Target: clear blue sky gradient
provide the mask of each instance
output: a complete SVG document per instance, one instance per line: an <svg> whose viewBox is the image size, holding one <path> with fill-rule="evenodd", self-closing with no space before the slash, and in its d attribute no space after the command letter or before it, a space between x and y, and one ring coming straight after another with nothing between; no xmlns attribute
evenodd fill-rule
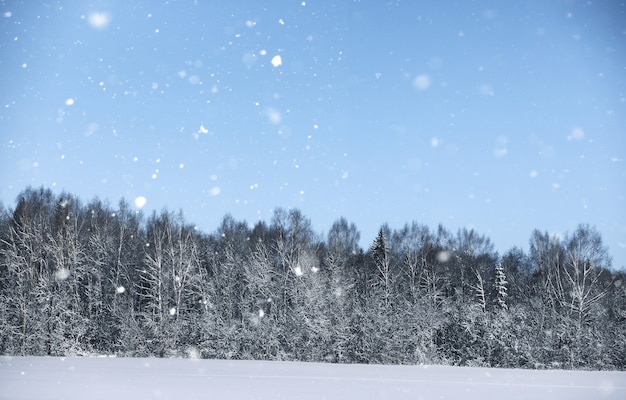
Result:
<svg viewBox="0 0 626 400"><path fill-rule="evenodd" d="M465 226L488 236L501 253L516 245L526 251L533 228L559 235L573 231L579 222L594 225L601 233L617 268L626 265L626 8L623 1L300 1L218 1L124 2L102 1L0 1L0 199L6 207L14 207L17 194L29 185L77 194L85 202L97 196L115 206L122 196L131 203L141 195L147 200L142 212L183 209L186 219L208 233L215 230L226 213L252 224L261 219L270 221L274 207L299 208L322 234L342 215L356 224L362 235L362 246L369 246L382 222L396 228L414 220L434 228L440 223L453 231Z"/></svg>

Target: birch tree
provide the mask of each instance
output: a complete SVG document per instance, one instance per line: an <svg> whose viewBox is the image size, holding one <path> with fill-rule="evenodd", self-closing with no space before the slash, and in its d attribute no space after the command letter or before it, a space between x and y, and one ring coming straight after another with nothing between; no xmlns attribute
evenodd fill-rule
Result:
<svg viewBox="0 0 626 400"><path fill-rule="evenodd" d="M607 294L607 288L601 285L601 274L611 267L611 260L608 254L607 248L603 246L601 236L596 229L586 225L579 225L573 234L566 237L565 242L565 256L563 272L561 276L562 282L561 286L565 288L566 292L563 300L570 311L575 317L578 322L579 326L596 317L599 312L600 300Z"/></svg>

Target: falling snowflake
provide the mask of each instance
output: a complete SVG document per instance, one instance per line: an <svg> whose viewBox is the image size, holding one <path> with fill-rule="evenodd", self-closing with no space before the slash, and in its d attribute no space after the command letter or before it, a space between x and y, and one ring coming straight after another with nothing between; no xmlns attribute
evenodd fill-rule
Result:
<svg viewBox="0 0 626 400"><path fill-rule="evenodd" d="M413 84L415 88L421 91L426 89L430 87L431 85L431 80L429 75L425 74L420 74L422 75L419 75L414 79Z"/></svg>
<svg viewBox="0 0 626 400"><path fill-rule="evenodd" d="M282 58L280 55L276 55L272 58L271 62L274 67L278 67L282 65Z"/></svg>
<svg viewBox="0 0 626 400"><path fill-rule="evenodd" d="M55 278L60 281L66 280L69 277L70 273L69 269L65 268L59 268L55 273Z"/></svg>
<svg viewBox="0 0 626 400"><path fill-rule="evenodd" d="M137 208L143 208L147 202L147 199L143 196L138 196L137 198L136 196L134 203Z"/></svg>
<svg viewBox="0 0 626 400"><path fill-rule="evenodd" d="M444 263L448 262L450 258L450 253L447 251L441 251L437 253L437 261Z"/></svg>
<svg viewBox="0 0 626 400"><path fill-rule="evenodd" d="M572 129L570 135L566 138L570 141L579 141L584 139L585 135L585 133L583 129L579 127L576 127Z"/></svg>
<svg viewBox="0 0 626 400"><path fill-rule="evenodd" d="M91 12L88 17L88 23L94 28L99 29L103 29L107 27L111 21L111 17L109 13L105 12Z"/></svg>

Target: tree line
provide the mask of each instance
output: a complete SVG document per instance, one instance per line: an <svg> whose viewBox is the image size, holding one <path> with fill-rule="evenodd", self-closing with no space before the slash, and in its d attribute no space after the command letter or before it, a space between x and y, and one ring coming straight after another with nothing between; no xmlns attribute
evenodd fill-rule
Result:
<svg viewBox="0 0 626 400"><path fill-rule="evenodd" d="M75 195L28 187L19 195L14 209L0 208L0 353L11 355L94 355L142 356L315 361L344 363L431 364L532 368L626 369L626 273L613 270L608 252L597 229L584 224L561 239L536 230L531 234L529 254L517 247L499 255L488 238L465 228L453 233L440 225L435 230L414 221L396 230L384 224L369 249L361 249L358 227L341 217L323 236L314 232L310 221L298 209L276 209L270 222L259 221L253 226L227 215L213 234L200 232L180 214L164 211L146 217L123 200L115 207L95 198L84 205Z"/></svg>

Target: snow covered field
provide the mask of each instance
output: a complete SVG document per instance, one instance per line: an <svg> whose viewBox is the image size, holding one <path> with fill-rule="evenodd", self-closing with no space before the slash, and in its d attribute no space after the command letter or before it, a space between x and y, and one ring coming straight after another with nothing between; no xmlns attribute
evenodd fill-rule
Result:
<svg viewBox="0 0 626 400"><path fill-rule="evenodd" d="M254 399L504 399L626 399L626 372L539 371L425 366L345 365L308 363L175 359L12 357L0 357L0 399Z"/></svg>

